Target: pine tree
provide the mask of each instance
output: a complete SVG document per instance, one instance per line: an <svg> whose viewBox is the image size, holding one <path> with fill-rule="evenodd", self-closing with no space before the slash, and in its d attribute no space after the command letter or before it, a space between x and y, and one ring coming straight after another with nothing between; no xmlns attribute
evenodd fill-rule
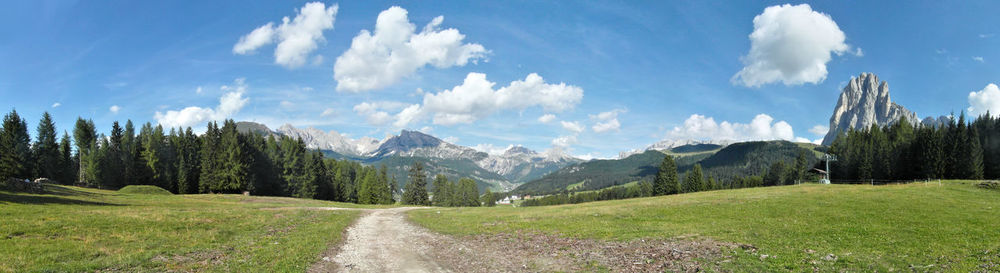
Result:
<svg viewBox="0 0 1000 273"><path fill-rule="evenodd" d="M214 193L220 182L221 154L220 143L221 133L218 129L216 122L209 122L205 133L202 137L202 144L200 153L201 161L201 171L199 177L199 188L201 193Z"/></svg>
<svg viewBox="0 0 1000 273"><path fill-rule="evenodd" d="M666 155L660 165L653 185L655 190L653 192L655 196L671 194L676 194L680 192L680 188L677 171L677 167L672 156Z"/></svg>
<svg viewBox="0 0 1000 273"><path fill-rule="evenodd" d="M795 177L793 178L796 180L801 181L805 180L805 176L809 169L810 168L808 159L806 155L807 151L800 149L797 156L796 160L796 164L794 170Z"/></svg>
<svg viewBox="0 0 1000 273"><path fill-rule="evenodd" d="M496 204L496 198L495 196L489 188L487 188L482 198L481 202L482 202L484 206L490 207L494 207Z"/></svg>
<svg viewBox="0 0 1000 273"><path fill-rule="evenodd" d="M764 186L773 186L782 185L784 180L787 173L784 161L777 161L772 164L768 170L768 172L764 175L763 180Z"/></svg>
<svg viewBox="0 0 1000 273"><path fill-rule="evenodd" d="M413 166L410 168L409 175L409 180L405 187L402 200L403 204L412 205L430 205L430 201L428 199L428 195L426 191L426 174L424 173L423 166L420 162L415 162Z"/></svg>
<svg viewBox="0 0 1000 273"><path fill-rule="evenodd" d="M24 119L17 114L16 109L4 116L2 131L0 131L0 179L6 180L10 178L28 179L32 178L32 164L30 142L30 137L27 131L27 125Z"/></svg>
<svg viewBox="0 0 1000 273"><path fill-rule="evenodd" d="M78 176L77 180L81 183L86 183L91 180L92 175L87 173L88 166L87 165L89 160L84 160L84 158L88 157L92 147L96 147L96 140L97 136L95 127L93 121L80 118L78 118L75 124L74 131L74 142L77 147Z"/></svg>
<svg viewBox="0 0 1000 273"><path fill-rule="evenodd" d="M123 162L121 158L121 151L123 139L123 131L118 122L114 121L112 125L111 134L107 142L107 146L101 148L106 149L102 155L102 169L105 173L103 174L101 184L109 188L119 188L125 186L125 181L123 175Z"/></svg>
<svg viewBox="0 0 1000 273"><path fill-rule="evenodd" d="M135 127L131 120L127 120L122 136L120 152L120 156L122 164L122 183L125 185L129 185L140 184L140 178L141 168L146 165L141 160L141 147L140 142L136 137Z"/></svg>
<svg viewBox="0 0 1000 273"><path fill-rule="evenodd" d="M452 194L450 190L449 182L446 176L442 174L438 174L435 178L433 182L433 187L434 191L433 198L433 206L448 206L451 204Z"/></svg>
<svg viewBox="0 0 1000 273"><path fill-rule="evenodd" d="M36 141L32 147L33 156L35 160L35 176L53 179L60 179L59 174L61 171L59 168L60 162L59 155L60 157L59 148L56 139L57 137L54 124L52 120L51 116L48 112L44 112L42 118L37 127Z"/></svg>
<svg viewBox="0 0 1000 273"><path fill-rule="evenodd" d="M968 130L969 134L964 150L968 156L967 171L966 170L967 175L964 179L983 179L984 175L983 154L983 150L981 146L979 133L977 128L973 127Z"/></svg>
<svg viewBox="0 0 1000 273"><path fill-rule="evenodd" d="M222 161L220 165L221 173L219 183L215 190L219 192L239 193L249 189L249 169L251 161L246 144L242 137L237 130L234 120L226 120L221 130L221 137L220 141L221 149L220 153ZM305 198L313 198L315 195L315 189L314 185L309 185L305 175L304 170L299 173L302 189L298 197ZM297 144L302 149L301 160L305 159L304 143L299 140Z"/></svg>
<svg viewBox="0 0 1000 273"><path fill-rule="evenodd" d="M477 187L475 181L469 178L461 178L458 182L461 202L461 206L470 207L476 207L480 206L479 196Z"/></svg>
<svg viewBox="0 0 1000 273"><path fill-rule="evenodd" d="M63 184L73 184L76 176L76 170L74 158L72 156L72 148L69 135L64 130L64 134L61 139L60 144L59 177L56 179Z"/></svg>
<svg viewBox="0 0 1000 273"><path fill-rule="evenodd" d="M685 175L685 182L683 188L683 192L687 193L694 192L703 191L705 187L704 186L704 178L700 164L695 164L691 170Z"/></svg>

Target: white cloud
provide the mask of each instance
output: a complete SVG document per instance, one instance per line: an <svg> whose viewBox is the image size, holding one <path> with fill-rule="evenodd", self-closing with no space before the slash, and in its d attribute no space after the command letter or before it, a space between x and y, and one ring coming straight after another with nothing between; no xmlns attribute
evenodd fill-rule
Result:
<svg viewBox="0 0 1000 273"><path fill-rule="evenodd" d="M321 117L325 117L330 116L334 114L335 114L335 109L331 108L326 108L320 115Z"/></svg>
<svg viewBox="0 0 1000 273"><path fill-rule="evenodd" d="M380 111L378 106L375 104L367 102L363 102L359 104L354 106L353 109L358 115L365 117L367 122L373 125L382 125L386 124L391 120L391 116L386 112Z"/></svg>
<svg viewBox="0 0 1000 273"><path fill-rule="evenodd" d="M120 111L121 107L117 105L111 105L113 106L109 107L109 110L112 114L116 114Z"/></svg>
<svg viewBox="0 0 1000 273"><path fill-rule="evenodd" d="M301 7L293 20L288 17L283 17L281 25L276 26L271 22L259 27L248 34L242 36L232 49L233 53L242 55L254 53L256 49L274 42L278 43L274 51L275 63L290 68L296 68L304 65L313 51L317 49L319 43L326 42L322 32L333 27L338 8L337 4L326 7L324 3L318 2L310 2ZM322 62L322 57L318 55L314 62Z"/></svg>
<svg viewBox="0 0 1000 273"><path fill-rule="evenodd" d="M1000 89L996 84L990 83L982 90L969 93L968 99L970 106L968 110L970 114L977 116L985 114L987 111L991 113L991 115L996 116L1000 113Z"/></svg>
<svg viewBox="0 0 1000 273"><path fill-rule="evenodd" d="M463 66L470 62L474 63L483 58L490 52L481 45L474 43L463 43L465 36L455 28L439 29L443 21L443 16L436 17L418 33L414 24L409 21L406 10L396 5L378 14L374 31L363 30L353 38L350 48L337 58L334 67L334 77L337 82L337 91L359 92L382 88L395 83L404 77L412 75L419 69L428 65L438 68L446 68L454 66Z"/></svg>
<svg viewBox="0 0 1000 273"><path fill-rule="evenodd" d="M620 127L620 122L616 119L610 119L612 120L601 122L599 122L593 126L592 127L593 131L597 133L602 133L610 131L618 131Z"/></svg>
<svg viewBox="0 0 1000 273"><path fill-rule="evenodd" d="M54 102L51 106L52 108L56 108L61 106L61 103L57 102L55 104Z"/></svg>
<svg viewBox="0 0 1000 273"><path fill-rule="evenodd" d="M547 124L555 120L556 118L556 116L552 114L546 114L541 116L537 119L540 123Z"/></svg>
<svg viewBox="0 0 1000 273"><path fill-rule="evenodd" d="M414 104L405 108L396 115L396 120L393 124L397 127L404 127L408 124L420 118L422 114L420 105Z"/></svg>
<svg viewBox="0 0 1000 273"><path fill-rule="evenodd" d="M814 144L817 145L821 145L821 144L823 140L823 138L817 138L819 139L815 139L810 142Z"/></svg>
<svg viewBox="0 0 1000 273"><path fill-rule="evenodd" d="M493 90L495 83L487 81L484 73L469 73L462 84L451 89L436 93L424 93L423 104L408 104L397 102L366 102L355 106L354 111L365 117L372 125L384 125L393 119L392 126L403 128L419 120L429 117L434 124L446 126L471 123L499 111L514 109L523 109L531 107L540 107L546 111L559 112L573 108L579 103L583 95L583 90L578 87L564 84L547 84L538 74L531 73L523 80L512 81L508 86ZM398 110L394 116L388 113Z"/></svg>
<svg viewBox="0 0 1000 273"><path fill-rule="evenodd" d="M196 91L196 94L201 94L203 92L203 88L200 86L198 86L195 91Z"/></svg>
<svg viewBox="0 0 1000 273"><path fill-rule="evenodd" d="M726 121L718 123L711 117L707 117L702 115L692 114L684 123L682 127L674 127L668 134L670 138L677 139L720 140L737 141L760 140L793 140L794 136L793 129L787 122L783 121L774 122L773 118L765 114L759 114L752 119L749 123L733 123Z"/></svg>
<svg viewBox="0 0 1000 273"><path fill-rule="evenodd" d="M578 122L573 121L575 122L560 121L561 125L563 129L576 133L580 133L584 131L585 130L583 126Z"/></svg>
<svg viewBox="0 0 1000 273"><path fill-rule="evenodd" d="M732 82L750 87L756 87L766 84L780 81L787 85L798 85L806 83L819 83L827 77L826 65L831 59L831 53L841 55L849 51L850 46L845 43L846 36L829 15L812 10L808 4L794 5L769 6L753 19L754 31L750 34L751 48L748 55L741 57L745 67L732 77ZM854 55L863 55L859 49Z"/></svg>
<svg viewBox="0 0 1000 273"><path fill-rule="evenodd" d="M280 102L279 105L282 108L289 109L293 109L295 106L295 104L289 101L285 100L284 100Z"/></svg>
<svg viewBox="0 0 1000 273"><path fill-rule="evenodd" d="M979 34L978 37L981 38L989 38L994 36L996 34L990 33L986 34Z"/></svg>
<svg viewBox="0 0 1000 273"><path fill-rule="evenodd" d="M972 57L972 59L981 63L984 63L985 61L983 57L979 56L976 56Z"/></svg>
<svg viewBox="0 0 1000 273"><path fill-rule="evenodd" d="M509 145L505 147L501 147L495 146L492 144L477 144L477 145L470 147L478 151L487 153L493 155L501 155L514 145Z"/></svg>
<svg viewBox="0 0 1000 273"><path fill-rule="evenodd" d="M812 140L806 139L808 138L800 137L795 137L793 141L791 142L802 143L812 143Z"/></svg>
<svg viewBox="0 0 1000 273"><path fill-rule="evenodd" d="M531 72L524 80L512 81L508 86L493 90L494 83L486 80L486 75L481 73L469 73L462 84L451 89L434 94L426 93L423 100L423 107L425 112L433 115L434 124L449 125L473 122L498 111L510 109L524 109L530 107L538 106L549 112L560 112L573 108L582 100L583 92L581 88L563 83L555 84L547 84L541 76Z"/></svg>
<svg viewBox="0 0 1000 273"><path fill-rule="evenodd" d="M864 55L864 54L863 50L859 47L858 47L853 54L857 57L863 57Z"/></svg>
<svg viewBox="0 0 1000 273"><path fill-rule="evenodd" d="M591 119L597 120L597 123L592 126L593 131L597 133L602 133L614 130L614 131L618 131L620 127L620 124L617 118L617 114L626 112L626 109L616 109L614 110L600 113L596 115L590 115Z"/></svg>
<svg viewBox="0 0 1000 273"><path fill-rule="evenodd" d="M809 129L810 134L811 133L821 136L825 136L829 130L828 126L820 125L816 125Z"/></svg>
<svg viewBox="0 0 1000 273"><path fill-rule="evenodd" d="M157 111L154 116L159 124L169 128L180 127L190 127L198 125L211 120L222 120L230 117L246 105L249 99L244 97L247 87L243 78L234 80L235 86L222 86L220 89L227 92L219 99L219 104L215 109L192 106L179 110L170 110L165 113Z"/></svg>
<svg viewBox="0 0 1000 273"><path fill-rule="evenodd" d="M575 135L570 135L568 136L561 136L556 138L552 140L551 144L555 147L557 147L563 149L567 149L572 145L577 143L577 139Z"/></svg>
<svg viewBox="0 0 1000 273"><path fill-rule="evenodd" d="M442 140L446 142L454 144L455 143L459 141L459 137L449 136L442 139Z"/></svg>

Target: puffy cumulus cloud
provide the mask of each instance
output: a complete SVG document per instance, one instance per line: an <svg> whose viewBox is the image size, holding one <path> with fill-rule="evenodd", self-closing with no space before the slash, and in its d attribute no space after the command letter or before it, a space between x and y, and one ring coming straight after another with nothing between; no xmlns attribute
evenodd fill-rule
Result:
<svg viewBox="0 0 1000 273"><path fill-rule="evenodd" d="M732 82L750 87L756 87L766 84L780 81L787 85L798 85L806 83L817 83L823 81L828 74L826 65L831 59L831 54L841 55L850 51L850 46L845 43L846 36L829 15L812 10L808 4L793 5L785 4L778 6L770 6L753 19L754 31L750 34L751 48L748 55L741 57L745 67L732 77ZM862 51L856 50L855 55L863 55Z"/></svg>
<svg viewBox="0 0 1000 273"><path fill-rule="evenodd" d="M388 112L380 111L378 106L376 104L367 102L363 102L356 105L352 109L359 115L365 117L368 123L374 125L382 125L386 124L391 120L391 116Z"/></svg>
<svg viewBox="0 0 1000 273"><path fill-rule="evenodd" d="M812 140L806 139L808 138L800 137L796 137L791 141L798 143L812 143Z"/></svg>
<svg viewBox="0 0 1000 273"><path fill-rule="evenodd" d="M552 114L544 114L537 119L540 123L547 124L555 120L556 118L556 116Z"/></svg>
<svg viewBox="0 0 1000 273"><path fill-rule="evenodd" d="M590 115L591 119L595 120L597 122L592 126L592 130L597 133L602 133L610 131L618 131L620 127L620 124L617 118L618 114L626 112L626 110L622 109L616 109L614 110L600 113L596 115Z"/></svg>
<svg viewBox="0 0 1000 273"><path fill-rule="evenodd" d="M977 116L985 114L986 112L990 112L994 116L1000 115L1000 88L995 84L991 83L981 90L979 91L970 92L968 97L969 105L968 110L972 115Z"/></svg>
<svg viewBox="0 0 1000 273"><path fill-rule="evenodd" d="M561 125L563 129L576 133L580 133L584 131L585 130L583 126L578 122L573 121L575 122L560 121Z"/></svg>
<svg viewBox="0 0 1000 273"><path fill-rule="evenodd" d="M469 73L462 84L451 89L436 93L425 93L422 104L385 103L363 103L355 106L354 111L365 117L374 125L385 125L391 120L393 126L403 128L425 118L430 118L434 124L447 126L459 124L467 124L486 117L499 111L514 109L523 109L531 107L539 107L550 112L560 112L573 108L582 100L583 92L581 88L563 83L549 84L536 74L530 74L523 80L516 80L504 87L494 89L495 83L488 81L485 74L477 73ZM544 116L538 120L551 122L555 118L553 114L551 118ZM393 115L388 113L398 111Z"/></svg>
<svg viewBox="0 0 1000 273"><path fill-rule="evenodd" d="M561 136L556 138L551 141L552 146L564 150L568 149L573 145L577 143L577 139L575 135L569 135L567 136Z"/></svg>
<svg viewBox="0 0 1000 273"><path fill-rule="evenodd" d="M324 30L332 29L339 6L335 4L328 7L322 2L311 2L305 4L298 12L294 19L287 17L282 18L282 23L276 27L272 21L257 28L242 37L233 47L233 53L243 55L255 53L258 48L276 42L278 43L274 51L275 63L290 68L296 68L305 64L309 58L310 53L317 49L319 43L326 42L323 34ZM317 56L313 62L322 62L322 56Z"/></svg>
<svg viewBox="0 0 1000 273"><path fill-rule="evenodd" d="M113 105L109 107L109 111L113 114L117 114L120 111L121 107L117 105Z"/></svg>
<svg viewBox="0 0 1000 273"><path fill-rule="evenodd" d="M667 134L672 138L680 139L719 140L737 141L758 140L794 140L794 135L792 127L785 121L774 122L774 120L771 116L764 114L759 114L752 119L749 123L734 123L726 121L717 122L711 117L707 117L703 115L693 114L684 122L683 126L675 127Z"/></svg>
<svg viewBox="0 0 1000 273"><path fill-rule="evenodd" d="M184 108L180 110L170 110L165 113L157 111L154 116L159 124L169 128L178 127L190 127L198 125L211 120L222 120L230 117L236 113L248 103L249 98L244 97L247 88L244 77L234 80L234 86L223 86L219 89L229 91L219 98L219 104L215 109L192 106Z"/></svg>
<svg viewBox="0 0 1000 273"><path fill-rule="evenodd" d="M455 28L439 29L443 21L443 16L436 17L418 32L415 25L409 21L406 10L397 5L381 12L377 18L374 31L362 30L352 41L351 47L336 59L334 67L334 77L337 82L337 91L359 92L382 88L395 83L404 77L412 75L419 69L428 65L438 68L445 68L455 66L463 66L470 62L476 62L490 53L482 45L474 43L463 43L465 36Z"/></svg>
<svg viewBox="0 0 1000 273"><path fill-rule="evenodd" d="M824 136L829 130L828 126L820 125L816 125L809 129L809 132L814 134L815 135Z"/></svg>
<svg viewBox="0 0 1000 273"><path fill-rule="evenodd" d="M494 90L495 83L486 80L486 75L481 73L469 73L462 84L451 89L434 94L429 93L425 94L423 101L424 112L432 115L434 124L449 125L472 122L501 110L516 109L524 109L530 107L540 107L549 112L560 112L573 108L582 100L583 92L581 88L563 83L555 84L546 83L542 77L534 73L527 75L525 79L513 81L507 86Z"/></svg>

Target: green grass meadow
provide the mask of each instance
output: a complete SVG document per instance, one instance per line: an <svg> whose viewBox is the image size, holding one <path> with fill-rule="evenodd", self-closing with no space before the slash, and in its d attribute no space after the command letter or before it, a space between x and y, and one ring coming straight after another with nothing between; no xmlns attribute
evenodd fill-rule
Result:
<svg viewBox="0 0 1000 273"><path fill-rule="evenodd" d="M751 272L780 271L880 271L932 271L965 272L978 270L997 272L1000 254L1000 191L978 188L969 180L882 186L806 184L802 185L713 191L668 196L543 207L437 208L409 212L411 220L433 230L449 234L468 235L522 230L559 234L563 236L609 240L629 240L641 238L688 239L709 239L753 245L758 251L733 250L735 257L732 261L719 262L719 268L726 271ZM823 259L832 253L837 259Z"/></svg>
<svg viewBox="0 0 1000 273"><path fill-rule="evenodd" d="M322 252L340 241L343 231L358 215L357 211L312 210L297 208L323 206L354 207L358 205L290 198L231 195L168 195L138 194L63 186L46 185L47 194L29 194L0 191L0 272L159 272L168 271L191 272L302 272L319 259Z"/></svg>

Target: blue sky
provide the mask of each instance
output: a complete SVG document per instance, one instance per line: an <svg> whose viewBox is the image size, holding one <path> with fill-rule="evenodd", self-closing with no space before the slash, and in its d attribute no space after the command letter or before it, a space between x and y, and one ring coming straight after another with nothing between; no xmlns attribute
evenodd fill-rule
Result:
<svg viewBox="0 0 1000 273"><path fill-rule="evenodd" d="M316 16L296 27L294 19L306 9L307 1L103 1L99 2L23 1L7 3L0 13L0 101L19 111L33 129L43 110L52 113L60 130L69 130L77 116L93 119L103 133L114 120L189 125L202 130L207 119L228 118L261 122L275 129L285 123L341 132L355 138L366 136L380 138L404 128L421 130L462 145L501 148L515 143L540 151L556 147L585 157L613 157L623 150L643 147L664 138L777 138L814 140L823 137L809 129L827 125L841 88L852 76L871 71L889 83L893 100L925 117L966 110L973 102L980 109L1000 106L1000 90L995 97L987 84L1000 82L1000 18L994 15L1000 4L988 1L900 3L882 1L860 4L837 1L800 3L735 1L728 3L699 1L595 2L490 1L486 2L323 2ZM339 58L350 54L364 60L380 50L352 44L362 31L375 32L380 12L399 23L402 9L414 33L386 26L385 37L396 34L405 39L431 33L421 48L390 49L399 58L391 70L363 63L345 64L340 72L333 69ZM827 17L837 28L789 34L809 36L787 39L759 38L764 58L752 58L754 19L775 5L775 22L793 22ZM810 61L817 52L830 56L819 60L827 73L778 76L757 85L733 77L757 61ZM250 50L235 50L243 38L262 26L272 32ZM359 78L376 79L377 86L348 87L344 82ZM700 128L709 119L719 127L730 126L738 129L722 132ZM762 114L771 119L757 119L773 132L757 132L752 122ZM220 99L228 94L236 106L220 107ZM198 117L180 118L187 107ZM282 17L290 17L289 27L283 31ZM462 37L442 35L454 28ZM970 100L970 92L977 92L976 101Z"/></svg>

